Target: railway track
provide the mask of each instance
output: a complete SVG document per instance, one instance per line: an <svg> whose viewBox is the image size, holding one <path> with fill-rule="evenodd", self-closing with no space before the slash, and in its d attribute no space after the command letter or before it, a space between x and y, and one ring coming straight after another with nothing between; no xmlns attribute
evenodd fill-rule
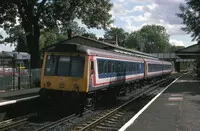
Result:
<svg viewBox="0 0 200 131"><path fill-rule="evenodd" d="M122 118L123 120L125 116L128 117L132 117L133 115L134 114L127 113L127 109L126 107L132 105L132 102L139 98L140 97L146 94L149 94L150 97L152 94L156 94L161 90L157 90L157 88L158 86L166 83L166 81L163 82L156 86L148 90L143 93L139 94L129 101L114 109L109 110L107 113L103 114L100 116L98 116L89 120L87 120L87 122L77 125L70 129L70 130L85 131L90 130L94 131L105 130L116 130L120 129L120 127L124 124L120 125L119 122L119 120L120 122ZM174 80L169 80L172 81ZM167 82L169 82L168 80ZM125 107L126 109L124 109Z"/></svg>
<svg viewBox="0 0 200 131"><path fill-rule="evenodd" d="M83 117L78 117L73 114L69 116L60 119L56 121L43 123L32 123L28 121L30 117L26 117L16 120L9 120L13 122L7 122L10 124L1 124L0 122L0 130L9 130L14 129L17 131L24 131L28 130L37 131L58 130L56 131L67 130L76 130L80 131L89 130L118 130L123 124L122 125L118 124L119 120L126 121L134 114L127 114L127 111L123 110L124 109L133 102L137 99L146 94L149 94L150 96L159 92L158 87L163 84L164 84L173 80L173 78L167 80L163 80L156 82L151 85L146 86L143 88L139 89L134 93L132 93L132 97L130 97L128 102L124 103L117 107L111 107L111 108L98 111L93 111L87 110L89 111L84 112ZM125 115L127 120L124 119ZM138 101L137 106L139 102Z"/></svg>
<svg viewBox="0 0 200 131"><path fill-rule="evenodd" d="M153 84L153 85L150 86L153 88L149 88L149 86L140 90L134 94L134 98L133 98L127 102L117 107L115 107L101 111L97 112L99 113L93 113L91 116L91 112L87 113L85 113L83 118L78 118L73 115L74 116L67 117L40 128L33 131L40 131L55 130L59 131L66 130L80 131L91 130L118 130L122 125L115 124L120 120L123 120L124 116L126 116L127 118L124 122L128 120L128 119L129 116L129 118L133 116L133 114L130 114L125 111L123 111L123 108L127 107L129 105L134 101L142 96L146 95L144 94L149 94L151 98L151 96L157 94L160 90L156 89L161 85L166 84L167 81L168 83L174 80L175 79L170 79L168 80L163 80ZM87 116L87 114L90 114L90 116Z"/></svg>
<svg viewBox="0 0 200 131"><path fill-rule="evenodd" d="M1 122L0 123L0 130L2 131L11 129L16 127L27 123L29 119L37 115L36 113L31 113L31 114L15 118L6 120Z"/></svg>

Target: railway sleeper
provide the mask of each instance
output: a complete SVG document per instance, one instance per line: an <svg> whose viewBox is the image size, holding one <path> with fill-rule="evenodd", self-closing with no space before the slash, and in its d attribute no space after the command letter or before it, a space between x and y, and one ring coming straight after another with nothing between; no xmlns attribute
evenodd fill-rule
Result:
<svg viewBox="0 0 200 131"><path fill-rule="evenodd" d="M117 123L109 124L111 123L100 123L99 126L112 127L116 127L116 125L115 124Z"/></svg>
<svg viewBox="0 0 200 131"><path fill-rule="evenodd" d="M120 130L118 128L114 127L105 127L101 126L97 126L95 127L101 130Z"/></svg>

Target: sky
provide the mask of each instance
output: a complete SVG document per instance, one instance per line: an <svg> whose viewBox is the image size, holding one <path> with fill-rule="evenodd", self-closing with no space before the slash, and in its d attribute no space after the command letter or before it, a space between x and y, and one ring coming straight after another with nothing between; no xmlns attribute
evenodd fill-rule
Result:
<svg viewBox="0 0 200 131"><path fill-rule="evenodd" d="M112 14L112 18L114 22L111 26L113 27L117 27L122 28L129 33L141 29L144 25L148 25L155 24L164 26L166 28L167 32L170 36L170 43L173 45L180 46L184 46L186 47L191 45L196 44L196 41L192 41L190 34L186 34L185 32L181 30L181 27L184 27L180 18L175 15L178 13L180 13L179 8L180 3L185 4L185 0L112 0L110 1L114 4L112 10L108 13ZM104 30L90 29L87 31L94 33L99 37L103 37L104 33ZM0 45L0 51L4 50L9 51L13 50L14 48L15 47L10 47L10 45ZM85 27L87 27L81 23L81 21L77 20L80 26ZM0 33L4 36L5 36L5 32L1 29L0 28Z"/></svg>
<svg viewBox="0 0 200 131"><path fill-rule="evenodd" d="M170 36L170 43L173 45L180 46L184 46L186 47L191 45L196 44L196 41L192 41L190 34L186 34L185 32L180 29L185 26L182 23L182 19L176 16L177 13L180 13L179 7L180 3L185 4L185 0L110 0L113 4L113 9L109 12L111 13L114 20L113 27L118 27L122 28L129 33L141 29L144 25L148 25L155 24L164 26L166 28L167 32ZM91 32L95 33L98 37L102 37L105 31L101 30L92 29Z"/></svg>

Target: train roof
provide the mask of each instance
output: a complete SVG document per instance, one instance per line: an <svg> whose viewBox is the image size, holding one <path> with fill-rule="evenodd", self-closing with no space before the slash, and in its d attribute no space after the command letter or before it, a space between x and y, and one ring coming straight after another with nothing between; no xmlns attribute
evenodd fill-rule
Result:
<svg viewBox="0 0 200 131"><path fill-rule="evenodd" d="M103 50L98 48L89 47L89 46L82 45L75 43L69 43L67 44L61 43L57 44L56 44L52 46L47 49L46 48L46 52L65 52L78 53L82 53L88 55L103 56L117 58L126 59L126 58L138 60L144 59L149 62L158 63L162 63L164 62L164 64L170 64L170 62L164 61L158 59L145 58L141 56L139 56L132 54L128 54L122 53L124 54L119 55L120 53L119 52L115 52L107 50Z"/></svg>
<svg viewBox="0 0 200 131"><path fill-rule="evenodd" d="M120 54L116 52L107 51L109 50L104 50L100 49L87 46L74 43L70 43L72 44L58 44L54 46L52 46L45 51L48 52L61 52L82 53L88 55L103 56L108 57L119 58L123 58L121 59L125 58L124 56L127 56L125 57L127 58L131 58L129 59L133 58L139 60L143 59L142 57L132 56L125 54L118 55Z"/></svg>
<svg viewBox="0 0 200 131"><path fill-rule="evenodd" d="M56 45L59 44L65 44L76 43L78 44L87 46L97 48L99 49L106 50L119 53L134 56L145 58L154 59L158 59L158 58L150 54L145 53L138 51L130 49L125 48L118 46L105 42L97 40L96 40L89 38L81 36L76 36L69 39L65 40L55 44L47 47L43 49L45 50L43 51L48 51L48 48L52 48L51 47Z"/></svg>

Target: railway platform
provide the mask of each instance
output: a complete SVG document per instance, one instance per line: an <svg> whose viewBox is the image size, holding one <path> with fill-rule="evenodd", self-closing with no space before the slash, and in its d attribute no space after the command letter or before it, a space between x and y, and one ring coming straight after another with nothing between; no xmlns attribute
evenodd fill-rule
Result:
<svg viewBox="0 0 200 131"><path fill-rule="evenodd" d="M16 103L19 102L28 100L33 99L39 97L38 93L39 93L40 88L31 88L29 89L24 89L13 91L6 91L0 92L0 107L3 106Z"/></svg>
<svg viewBox="0 0 200 131"><path fill-rule="evenodd" d="M139 131L199 131L200 129L200 80L199 80L195 78L195 74L191 72L184 75L177 79L169 86L165 88L166 89L155 97L135 115L118 131L134 131L132 130Z"/></svg>

